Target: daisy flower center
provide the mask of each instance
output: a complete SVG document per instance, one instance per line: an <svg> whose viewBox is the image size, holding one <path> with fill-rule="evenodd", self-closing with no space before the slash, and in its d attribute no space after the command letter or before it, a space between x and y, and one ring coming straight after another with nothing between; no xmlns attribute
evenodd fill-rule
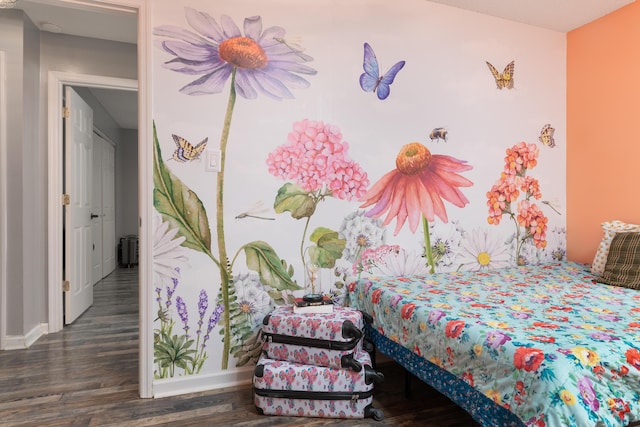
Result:
<svg viewBox="0 0 640 427"><path fill-rule="evenodd" d="M405 175L415 175L421 172L429 165L431 158L431 153L425 146L417 142L412 142L402 147L396 158L396 169Z"/></svg>
<svg viewBox="0 0 640 427"><path fill-rule="evenodd" d="M487 266L490 262L491 258L489 254L486 252L480 252L477 257L478 263L482 266Z"/></svg>
<svg viewBox="0 0 640 427"><path fill-rule="evenodd" d="M264 68L267 63L267 56L261 46L254 40L248 37L233 37L222 42L219 46L219 54L220 58L232 65L239 68L254 69Z"/></svg>
<svg viewBox="0 0 640 427"><path fill-rule="evenodd" d="M246 301L241 301L239 304L239 310L245 314L250 315L254 313L253 303L245 300Z"/></svg>
<svg viewBox="0 0 640 427"><path fill-rule="evenodd" d="M356 239L356 245L359 247L365 248L369 246L369 244L367 236L360 234L362 235L358 235Z"/></svg>

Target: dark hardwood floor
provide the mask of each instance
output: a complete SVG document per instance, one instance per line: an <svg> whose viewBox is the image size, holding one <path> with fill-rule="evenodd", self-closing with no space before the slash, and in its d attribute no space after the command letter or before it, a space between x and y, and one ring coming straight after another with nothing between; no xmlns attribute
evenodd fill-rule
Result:
<svg viewBox="0 0 640 427"><path fill-rule="evenodd" d="M377 387L373 406L384 410L384 420L347 420L260 416L254 408L251 387L239 387L158 399L139 399L138 394L138 309L137 268L117 270L94 287L94 305L75 322L60 332L42 337L27 350L0 351L0 426L261 426L387 426L470 427L474 424L470 416L446 398L416 379L411 380L411 398L405 397L405 377L403 369L389 361L381 362L377 368L385 374L385 382Z"/></svg>

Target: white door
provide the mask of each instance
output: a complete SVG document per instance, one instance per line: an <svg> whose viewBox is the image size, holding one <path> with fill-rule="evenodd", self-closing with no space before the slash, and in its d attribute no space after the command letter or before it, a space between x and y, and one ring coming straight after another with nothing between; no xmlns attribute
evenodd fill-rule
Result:
<svg viewBox="0 0 640 427"><path fill-rule="evenodd" d="M103 225L102 180L102 149L101 138L94 133L93 136L93 158L91 170L92 180L92 190L91 195L92 199L91 220L92 235L91 254L92 285L94 285L104 277L103 270L103 230L102 232Z"/></svg>
<svg viewBox="0 0 640 427"><path fill-rule="evenodd" d="M92 236L91 217L92 199L91 195L92 187L92 176L91 172L93 140L93 111L71 87L65 87L65 103L69 113L65 121L65 192L69 197L69 203L66 207L65 214L65 279L69 284L69 288L65 293L65 324L70 324L93 304L93 286L91 275L91 250Z"/></svg>
<svg viewBox="0 0 640 427"><path fill-rule="evenodd" d="M101 176L102 190L102 242L103 246L102 251L102 258L103 277L111 273L116 267L116 252L115 227L115 147L109 142L100 137L102 150L102 172Z"/></svg>

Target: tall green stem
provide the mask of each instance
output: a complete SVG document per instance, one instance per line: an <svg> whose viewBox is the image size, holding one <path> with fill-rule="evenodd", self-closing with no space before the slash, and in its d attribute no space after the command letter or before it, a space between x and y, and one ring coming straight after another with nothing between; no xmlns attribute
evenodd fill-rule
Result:
<svg viewBox="0 0 640 427"><path fill-rule="evenodd" d="M435 266L430 239L430 235L428 222L424 215L422 217L424 235L425 237L425 254L427 258L427 264L430 268L430 273L435 274Z"/></svg>
<svg viewBox="0 0 640 427"><path fill-rule="evenodd" d="M236 99L235 81L236 73L236 69L234 68L231 75L230 93L220 143L220 150L221 154L219 171L217 175L217 210L216 214L217 234L217 240L220 264L219 266L223 304L225 308L223 315L224 321L224 342L222 362L222 369L227 369L229 358L231 339L229 295L229 280L231 272L228 266L228 261L224 232L224 222L223 197L226 150L234 107Z"/></svg>
<svg viewBox="0 0 640 427"><path fill-rule="evenodd" d="M515 257L516 265L521 265L520 254L525 238L521 239L520 236L520 227L514 214L512 213L511 212L510 216L514 223L516 228L516 252Z"/></svg>
<svg viewBox="0 0 640 427"><path fill-rule="evenodd" d="M305 269L305 275L306 273L306 264L304 258L304 243L311 217L309 216L308 215L305 225L301 241L300 250L300 254L303 268Z"/></svg>

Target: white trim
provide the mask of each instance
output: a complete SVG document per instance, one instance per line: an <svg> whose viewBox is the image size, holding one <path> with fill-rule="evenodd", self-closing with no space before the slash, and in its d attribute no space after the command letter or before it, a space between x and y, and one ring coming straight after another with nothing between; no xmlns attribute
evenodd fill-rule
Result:
<svg viewBox="0 0 640 427"><path fill-rule="evenodd" d="M102 1L96 0L30 0L31 3L38 3L50 6L57 6L67 8L71 8L79 10L92 11L98 11L101 13L136 13L138 8L136 5L138 1L122 0L106 0Z"/></svg>
<svg viewBox="0 0 640 427"><path fill-rule="evenodd" d="M215 374L192 376L183 376L174 378L154 380L154 397L159 398L210 390L215 383L217 389L232 387L242 386L251 384L254 370L252 366L251 368L242 368L231 371L220 372Z"/></svg>
<svg viewBox="0 0 640 427"><path fill-rule="evenodd" d="M6 128L7 121L6 114L6 55L4 51L0 51L0 350L6 349L7 329L6 320L7 314L7 247L7 224L6 213L8 208L7 203L7 189L6 185L7 179L7 162L6 157L7 153Z"/></svg>
<svg viewBox="0 0 640 427"><path fill-rule="evenodd" d="M140 313L139 332L139 396L145 398L153 397L153 308L153 292L152 279L153 275L151 226L153 201L152 156L152 138L151 99L151 30L152 26L149 8L150 1L142 0L45 0L48 4L52 2L69 7L87 7L101 10L108 14L112 11L137 11L138 23L138 61L138 144L139 156L138 160L140 249L139 272ZM62 275L61 243L62 239L62 216L59 208L62 188L62 174L61 149L54 154L52 144L61 142L61 122L56 115L62 103L61 83L64 78L71 78L78 75L63 73L49 73L49 142L49 185L48 249L49 253L49 307L51 307L51 297L61 301L62 297L59 286ZM61 328L62 320L56 318L54 326L49 325L49 330L56 327ZM52 85L51 77L58 79L58 84ZM57 98L57 102L52 102L52 95ZM52 281L57 283L55 288L50 285ZM57 248L53 242L60 242ZM49 316L51 320L51 308Z"/></svg>
<svg viewBox="0 0 640 427"><path fill-rule="evenodd" d="M48 325L45 323L34 326L26 335L22 336L6 336L5 346L4 350L15 350L24 349L28 348L41 337L47 334L48 329Z"/></svg>
<svg viewBox="0 0 640 427"><path fill-rule="evenodd" d="M140 252L139 261L140 286L139 311L140 318L139 333L139 377L140 397L145 398L153 397L154 338L153 329L154 309L153 264L152 260L153 254L153 169L152 96L152 58L151 45L152 25L150 7L151 2L142 0L138 5L138 76L139 83L138 108L138 147L139 223L140 230L139 248Z"/></svg>
<svg viewBox="0 0 640 427"><path fill-rule="evenodd" d="M59 332L63 327L63 298L61 287L64 272L62 268L63 252L63 218L62 214L63 174L63 130L61 113L63 102L63 86L68 85L124 90L138 90L138 82L135 80L52 71L48 71L48 78L48 223L48 315L49 333Z"/></svg>

